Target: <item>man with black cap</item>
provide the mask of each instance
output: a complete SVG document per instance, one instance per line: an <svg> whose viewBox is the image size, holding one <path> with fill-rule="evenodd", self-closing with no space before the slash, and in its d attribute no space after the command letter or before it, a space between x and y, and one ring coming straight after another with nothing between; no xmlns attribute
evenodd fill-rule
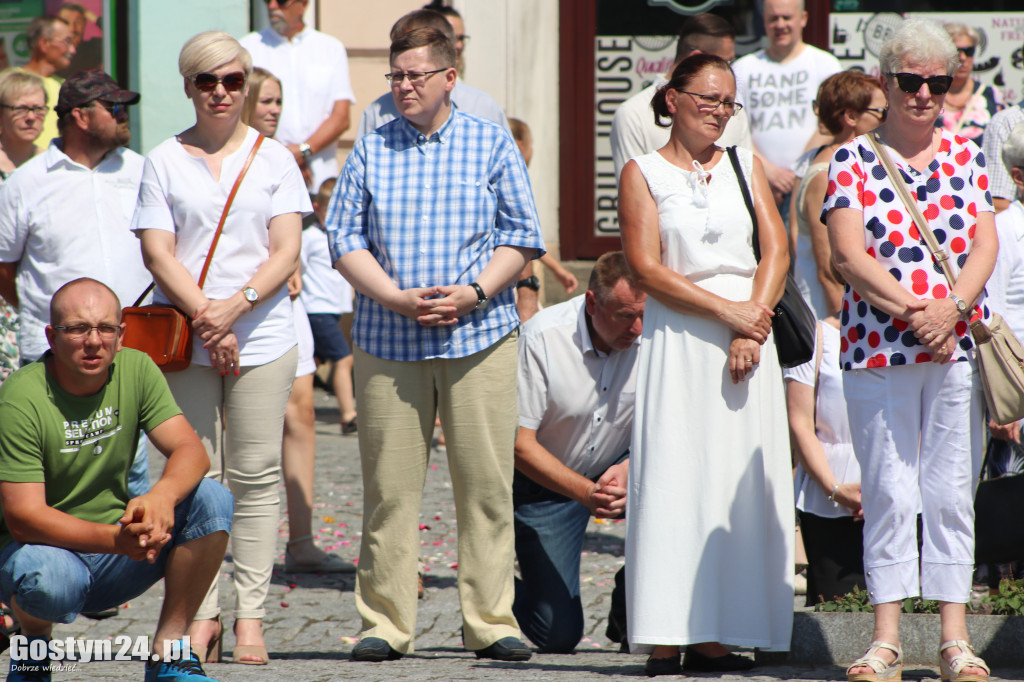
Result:
<svg viewBox="0 0 1024 682"><path fill-rule="evenodd" d="M140 94L123 89L99 68L76 73L61 85L56 106L60 136L41 154L26 162L0 186L0 296L19 309L20 321L18 344L23 365L38 359L49 348L44 329L49 318L49 301L63 283L82 277L94 278L110 287L122 301L133 302L145 289L152 278L143 263L137 240L129 228L139 190L144 158L123 146L131 140L126 106L138 103ZM142 446L132 469L130 487L137 496L149 488L147 460Z"/></svg>

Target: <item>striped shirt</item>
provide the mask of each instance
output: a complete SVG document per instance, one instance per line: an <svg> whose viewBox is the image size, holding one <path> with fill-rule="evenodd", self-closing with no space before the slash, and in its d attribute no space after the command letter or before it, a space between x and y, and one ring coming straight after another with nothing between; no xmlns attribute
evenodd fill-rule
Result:
<svg viewBox="0 0 1024 682"><path fill-rule="evenodd" d="M326 223L333 261L350 252L366 248L400 289L449 285L467 285L475 281L499 245L535 249L537 257L545 253L538 218L525 165L511 135L497 124L463 113L453 106L450 118L428 139L401 116L359 139L348 159L329 206ZM485 292L492 298L486 309L470 311L453 326L425 326L389 310L364 294L356 295L353 341L365 352L384 359L403 361L463 358L486 349L520 325L512 287L499 292Z"/></svg>

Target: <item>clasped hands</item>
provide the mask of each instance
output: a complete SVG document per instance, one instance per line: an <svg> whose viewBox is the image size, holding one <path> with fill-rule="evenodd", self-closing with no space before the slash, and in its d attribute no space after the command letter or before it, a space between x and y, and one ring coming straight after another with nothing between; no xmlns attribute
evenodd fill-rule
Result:
<svg viewBox="0 0 1024 682"><path fill-rule="evenodd" d="M585 502L592 515L597 518L615 518L620 516L624 513L626 502L628 471L628 459L608 468L591 487Z"/></svg>
<svg viewBox="0 0 1024 682"><path fill-rule="evenodd" d="M210 355L211 365L225 377L229 372L236 376L240 374L240 361L238 339L230 328L242 315L251 310L252 306L240 292L227 299L209 300L199 308L192 320L192 329L203 342Z"/></svg>
<svg viewBox="0 0 1024 682"><path fill-rule="evenodd" d="M459 318L474 310L478 302L478 297L474 288L468 285L446 285L399 290L387 307L396 312L425 326L450 326L456 324Z"/></svg>
<svg viewBox="0 0 1024 682"><path fill-rule="evenodd" d="M907 306L909 311L908 322L915 336L932 354L932 361L936 363L948 362L956 348L956 338L954 332L956 324L961 318L955 303L949 297L939 299L925 299L912 301Z"/></svg>
<svg viewBox="0 0 1024 682"><path fill-rule="evenodd" d="M760 361L760 349L771 330L771 319L775 313L763 303L752 301L731 302L724 308L721 319L737 334L729 346L728 368L733 384L743 381Z"/></svg>
<svg viewBox="0 0 1024 682"><path fill-rule="evenodd" d="M118 523L119 528L115 543L117 552L138 561L145 560L152 564L156 561L161 550L172 538L171 532L174 527L174 504L159 493L150 492L144 495L131 499Z"/></svg>

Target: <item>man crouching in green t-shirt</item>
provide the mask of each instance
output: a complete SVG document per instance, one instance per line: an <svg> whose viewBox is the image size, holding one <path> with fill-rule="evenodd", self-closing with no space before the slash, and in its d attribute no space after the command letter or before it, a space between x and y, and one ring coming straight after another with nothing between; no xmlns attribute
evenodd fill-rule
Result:
<svg viewBox="0 0 1024 682"><path fill-rule="evenodd" d="M9 680L50 680L50 666L73 660L63 642L49 642L54 622L70 623L78 613L103 610L131 600L165 577L165 596L151 651L136 655L148 662L144 680L209 680L183 637L222 562L230 529L234 501L221 484L202 478L209 468L208 456L200 440L175 403L159 369L147 355L121 346L120 304L114 292L96 280L82 278L63 285L52 298L46 334L51 348L41 359L11 375L0 388L0 597L10 604L25 636L12 637ZM148 493L131 499L128 492L128 472L142 431L167 459L163 473Z"/></svg>

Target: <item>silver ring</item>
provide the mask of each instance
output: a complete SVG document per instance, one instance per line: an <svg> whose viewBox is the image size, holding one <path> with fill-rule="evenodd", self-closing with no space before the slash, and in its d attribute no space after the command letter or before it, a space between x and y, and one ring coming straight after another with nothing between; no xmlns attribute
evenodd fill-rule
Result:
<svg viewBox="0 0 1024 682"><path fill-rule="evenodd" d="M747 359L746 362L748 364L753 364L753 363L752 359Z"/></svg>

